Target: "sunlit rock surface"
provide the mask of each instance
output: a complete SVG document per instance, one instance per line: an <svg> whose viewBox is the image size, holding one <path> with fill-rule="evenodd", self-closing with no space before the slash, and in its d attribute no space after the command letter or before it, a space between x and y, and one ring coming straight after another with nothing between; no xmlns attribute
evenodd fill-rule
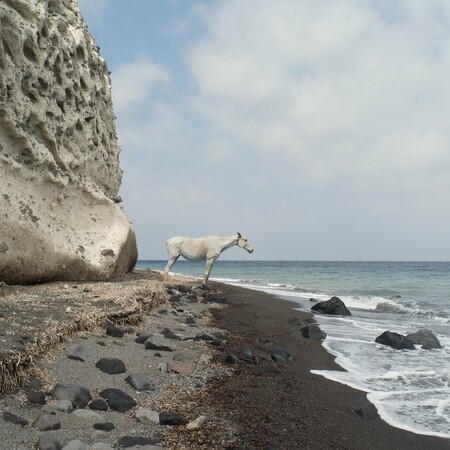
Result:
<svg viewBox="0 0 450 450"><path fill-rule="evenodd" d="M52 280L104 280L133 269L137 256L135 233L126 215L117 203L121 177L118 155L119 151L111 94L109 72L81 16L75 0L0 0L0 280L9 283L25 283Z"/></svg>

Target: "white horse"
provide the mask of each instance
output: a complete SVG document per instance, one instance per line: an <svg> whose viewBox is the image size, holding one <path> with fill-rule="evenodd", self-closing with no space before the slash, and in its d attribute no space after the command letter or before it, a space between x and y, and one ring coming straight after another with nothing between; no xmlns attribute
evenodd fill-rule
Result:
<svg viewBox="0 0 450 450"><path fill-rule="evenodd" d="M228 236L219 236L209 235L204 237L198 238L181 237L179 236L171 238L166 242L167 251L169 256L167 264L163 274L168 274L171 268L176 261L181 256L188 260L194 261L201 260L206 260L206 265L202 284L207 285L209 277L213 264L223 251L228 249L236 245L246 250L247 252L252 253L253 249L246 238L238 232L236 235Z"/></svg>

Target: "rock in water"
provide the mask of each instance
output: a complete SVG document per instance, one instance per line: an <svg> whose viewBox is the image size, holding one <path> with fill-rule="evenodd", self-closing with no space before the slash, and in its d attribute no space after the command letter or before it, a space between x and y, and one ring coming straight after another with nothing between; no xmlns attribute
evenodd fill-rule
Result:
<svg viewBox="0 0 450 450"><path fill-rule="evenodd" d="M427 349L437 349L441 348L440 342L431 330L426 329L422 329L414 333L408 334L406 337L411 340L415 344L422 345L422 348Z"/></svg>
<svg viewBox="0 0 450 450"><path fill-rule="evenodd" d="M397 350L406 349L415 350L414 344L411 340L404 336L400 334L395 332L385 331L375 339L377 343L388 346Z"/></svg>
<svg viewBox="0 0 450 450"><path fill-rule="evenodd" d="M57 280L105 280L131 270L138 258L134 231L126 215L117 203L121 177L119 151L111 93L109 72L80 14L76 0L33 0L29 1L0 2L0 37L3 45L0 54L0 211L0 279L9 284Z"/></svg>
<svg viewBox="0 0 450 450"><path fill-rule="evenodd" d="M350 316L351 313L346 306L342 300L338 297L334 296L331 299L317 303L311 307L311 310L323 314L335 315Z"/></svg>

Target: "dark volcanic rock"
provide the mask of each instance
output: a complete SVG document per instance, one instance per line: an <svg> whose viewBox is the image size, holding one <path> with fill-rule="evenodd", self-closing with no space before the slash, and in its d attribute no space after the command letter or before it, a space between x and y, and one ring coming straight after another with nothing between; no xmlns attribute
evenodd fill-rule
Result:
<svg viewBox="0 0 450 450"><path fill-rule="evenodd" d="M317 324L313 324L305 326L300 330L302 335L304 338L313 339L317 339L322 340L326 338L326 333L322 330L320 328Z"/></svg>
<svg viewBox="0 0 450 450"><path fill-rule="evenodd" d="M118 328L113 324L109 322L107 322L106 325L106 334L113 337L123 337L124 333L121 329Z"/></svg>
<svg viewBox="0 0 450 450"><path fill-rule="evenodd" d="M144 344L147 340L153 336L151 333L139 333L136 338L135 341L137 343Z"/></svg>
<svg viewBox="0 0 450 450"><path fill-rule="evenodd" d="M195 340L213 341L214 341L214 337L211 336L207 334L203 333L199 333L195 336Z"/></svg>
<svg viewBox="0 0 450 450"><path fill-rule="evenodd" d="M151 391L155 389L155 388L148 380L145 374L137 372L134 372L129 375L125 380L127 382L135 389L138 391Z"/></svg>
<svg viewBox="0 0 450 450"><path fill-rule="evenodd" d="M415 350L414 342L404 336L400 334L395 332L385 331L375 339L377 343L391 347L398 350L403 349L408 349Z"/></svg>
<svg viewBox="0 0 450 450"><path fill-rule="evenodd" d="M189 286L183 285L177 285L177 290L181 293L190 293L192 290Z"/></svg>
<svg viewBox="0 0 450 450"><path fill-rule="evenodd" d="M302 332L301 330L297 330L293 332L289 335L292 337L302 337L302 338L304 337Z"/></svg>
<svg viewBox="0 0 450 450"><path fill-rule="evenodd" d="M85 361L91 356L90 352L83 344L79 343L75 343L66 348L66 353L68 358L84 362Z"/></svg>
<svg viewBox="0 0 450 450"><path fill-rule="evenodd" d="M225 362L229 364L238 364L242 362L236 355L229 353L225 358Z"/></svg>
<svg viewBox="0 0 450 450"><path fill-rule="evenodd" d="M310 310L323 314L335 315L348 316L352 314L347 308L342 300L335 296L329 300L317 303L312 306Z"/></svg>
<svg viewBox="0 0 450 450"><path fill-rule="evenodd" d="M289 362L293 361L294 358L293 357L289 352L281 348L274 348L273 350L272 348L271 355L272 359L279 357L283 358L285 362Z"/></svg>
<svg viewBox="0 0 450 450"><path fill-rule="evenodd" d="M100 392L100 396L105 399L110 409L120 412L125 412L136 406L136 403L132 397L122 391L118 389L113 388L109 388Z"/></svg>
<svg viewBox="0 0 450 450"><path fill-rule="evenodd" d="M108 406L106 402L105 401L100 399L95 399L97 400L93 400L89 405L89 409L102 411L106 411L108 410Z"/></svg>
<svg viewBox="0 0 450 450"><path fill-rule="evenodd" d="M208 341L211 345L216 346L220 346L224 345L224 340L223 342L220 338L216 337L211 341Z"/></svg>
<svg viewBox="0 0 450 450"><path fill-rule="evenodd" d="M161 331L161 333L166 339L181 340L179 336L178 336L169 329L167 328L165 328L165 329Z"/></svg>
<svg viewBox="0 0 450 450"><path fill-rule="evenodd" d="M167 300L171 303L178 303L181 299L182 298L180 294L175 294L177 295L173 295Z"/></svg>
<svg viewBox="0 0 450 450"><path fill-rule="evenodd" d="M240 352L240 356L245 359L250 360L254 357L253 353L249 347L245 346L242 346Z"/></svg>
<svg viewBox="0 0 450 450"><path fill-rule="evenodd" d="M228 298L225 295L221 294L208 294L202 301L202 303L217 303L224 304L228 302Z"/></svg>
<svg viewBox="0 0 450 450"><path fill-rule="evenodd" d="M107 431L111 431L116 428L112 422L107 422L105 423L95 423L93 426L94 429L99 430Z"/></svg>
<svg viewBox="0 0 450 450"><path fill-rule="evenodd" d="M52 397L57 400L68 400L72 402L74 408L84 408L92 398L91 394L87 389L80 386L76 385L57 383L52 389L51 392Z"/></svg>
<svg viewBox="0 0 450 450"><path fill-rule="evenodd" d="M11 412L5 411L3 413L3 420L7 422L13 423L13 424L22 426L23 427L27 425L28 421L22 418L21 418Z"/></svg>
<svg viewBox="0 0 450 450"><path fill-rule="evenodd" d="M285 365L287 362L283 357L277 354L273 353L272 355L271 353L271 357L274 362L278 364Z"/></svg>
<svg viewBox="0 0 450 450"><path fill-rule="evenodd" d="M45 393L41 391L37 391L39 392L31 392L27 394L27 400L31 403L39 405L44 405L46 402Z"/></svg>
<svg viewBox="0 0 450 450"><path fill-rule="evenodd" d="M188 325L192 325L196 324L196 320L193 317L189 316L185 318L184 322Z"/></svg>
<svg viewBox="0 0 450 450"><path fill-rule="evenodd" d="M124 436L118 440L118 446L121 448L125 448L141 446L150 446L158 444L160 441L156 439L146 437Z"/></svg>
<svg viewBox="0 0 450 450"><path fill-rule="evenodd" d="M431 330L426 329L422 329L418 331L407 335L406 338L410 339L414 344L422 345L422 348L427 349L436 349L441 348L440 342Z"/></svg>
<svg viewBox="0 0 450 450"><path fill-rule="evenodd" d="M186 423L187 421L183 417L176 413L172 412L164 411L166 412L161 412L159 416L160 425L182 425Z"/></svg>
<svg viewBox="0 0 450 450"><path fill-rule="evenodd" d="M298 317L294 316L289 318L289 322L294 324L298 326L303 326L310 323L314 323L316 322L315 319L312 318L302 319Z"/></svg>
<svg viewBox="0 0 450 450"><path fill-rule="evenodd" d="M126 368L124 363L120 359L114 358L102 358L97 362L95 366L103 372L109 374L117 374L124 373L126 372Z"/></svg>
<svg viewBox="0 0 450 450"><path fill-rule="evenodd" d="M43 389L43 385L41 380L34 376L31 376L29 382L28 387L31 389L38 391Z"/></svg>
<svg viewBox="0 0 450 450"><path fill-rule="evenodd" d="M148 349L162 351L172 351L172 348L164 344L161 340L156 337L151 337L145 341L145 349Z"/></svg>
<svg viewBox="0 0 450 450"><path fill-rule="evenodd" d="M38 417L33 423L33 427L37 428L38 430L43 431L56 430L61 428L61 424L57 416L52 414L42 413L38 416Z"/></svg>

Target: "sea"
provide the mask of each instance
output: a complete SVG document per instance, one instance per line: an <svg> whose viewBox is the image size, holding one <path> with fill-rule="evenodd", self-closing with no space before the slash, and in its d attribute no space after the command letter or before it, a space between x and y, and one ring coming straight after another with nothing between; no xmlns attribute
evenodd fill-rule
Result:
<svg viewBox="0 0 450 450"><path fill-rule="evenodd" d="M309 311L312 305L311 299L323 301L337 295L346 305L353 315L345 317L315 315L316 319L327 336L322 344L326 350L336 357L336 361L345 371L314 370L313 373L365 392L369 401L375 405L381 418L393 426L419 434L450 438L450 262L337 262L315 261L237 261L217 260L212 268L211 279L226 283L268 292L280 297L296 302L299 310ZM421 329L431 330L438 338L443 348L427 350L416 345L416 350L397 350L375 343L375 338L386 330L406 335ZM202 277L204 262L179 261L172 267L172 273L179 275ZM137 268L163 270L167 261L138 261Z"/></svg>

